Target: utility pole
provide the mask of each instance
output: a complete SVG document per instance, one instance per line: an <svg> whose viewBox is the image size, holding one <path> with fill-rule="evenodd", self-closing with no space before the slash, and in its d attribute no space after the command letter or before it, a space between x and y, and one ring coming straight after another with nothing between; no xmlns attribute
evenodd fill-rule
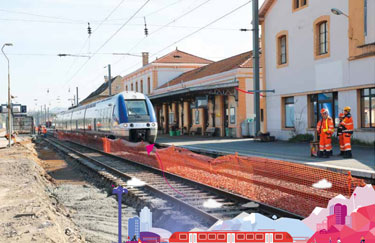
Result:
<svg viewBox="0 0 375 243"><path fill-rule="evenodd" d="M10 88L10 66L8 57L6 55L3 50L5 46L13 46L13 44L11 43L6 43L2 46L1 50L3 54L7 60L8 66L8 144L9 148L11 147L12 131L12 106Z"/></svg>
<svg viewBox="0 0 375 243"><path fill-rule="evenodd" d="M44 122L46 125L47 117L46 104L44 104L44 114L45 112L44 117Z"/></svg>
<svg viewBox="0 0 375 243"><path fill-rule="evenodd" d="M260 89L259 68L259 26L258 5L258 1L260 0L253 0L252 2L253 18L252 22L253 28L253 62L254 84L254 106L256 126L255 127L255 136L258 136L260 131Z"/></svg>
<svg viewBox="0 0 375 243"><path fill-rule="evenodd" d="M111 66L112 65L108 64L108 82L109 96L112 96L111 85Z"/></svg>
<svg viewBox="0 0 375 243"><path fill-rule="evenodd" d="M77 107L79 102L78 93L78 87L76 87L76 105Z"/></svg>

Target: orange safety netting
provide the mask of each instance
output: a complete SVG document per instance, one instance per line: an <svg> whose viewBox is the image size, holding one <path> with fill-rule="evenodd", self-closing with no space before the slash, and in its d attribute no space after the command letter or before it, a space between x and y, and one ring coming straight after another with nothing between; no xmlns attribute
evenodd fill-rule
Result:
<svg viewBox="0 0 375 243"><path fill-rule="evenodd" d="M164 170L190 179L205 184L230 191L260 202L304 216L308 216L315 207L326 207L329 200L340 194L349 197L356 187L365 185L364 181L347 175L313 167L279 160L254 157L246 157L235 154L214 158L194 153L186 149L172 146L171 147L157 150ZM132 143L119 139L113 140L96 136L89 137L78 133L64 134L59 132L57 136L61 139L68 139L107 152L160 169L158 161L154 152L148 155L146 149L147 143ZM331 188L323 189L314 188L312 185L323 179L333 184Z"/></svg>

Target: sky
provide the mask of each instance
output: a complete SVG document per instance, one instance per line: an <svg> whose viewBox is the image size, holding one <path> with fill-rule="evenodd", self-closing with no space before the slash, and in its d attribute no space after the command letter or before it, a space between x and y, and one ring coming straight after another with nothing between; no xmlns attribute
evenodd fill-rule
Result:
<svg viewBox="0 0 375 243"><path fill-rule="evenodd" d="M45 105L51 109L55 107L67 107L71 105L71 100L75 94L76 86L79 90L79 99L82 100L104 82L104 76L109 74L106 65L111 64L112 76L119 75L123 76L141 67L142 63L141 52L150 52L150 62L176 49L215 61L248 51L252 49L252 32L240 32L240 28L251 28L252 8L250 0L86 0L18 0L6 1L2 0L0 6L0 44L13 43L12 47L6 46L4 50L10 60L11 94L16 97L13 102L28 105L29 112ZM0 103L5 104L7 100L7 61L0 52ZM146 21L149 35L145 38L144 29L144 17ZM90 38L87 32L88 21L92 30ZM205 28L199 29L218 19L220 20ZM132 55L114 55L114 53L129 53ZM73 56L58 57L58 54L68 54ZM229 15L224 16L236 8L240 8ZM259 7L264 1L260 0Z"/></svg>

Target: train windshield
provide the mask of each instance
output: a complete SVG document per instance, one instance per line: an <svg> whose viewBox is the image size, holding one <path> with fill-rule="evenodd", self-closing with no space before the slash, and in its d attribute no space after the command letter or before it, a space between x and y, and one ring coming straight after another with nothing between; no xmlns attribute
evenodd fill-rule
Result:
<svg viewBox="0 0 375 243"><path fill-rule="evenodd" d="M148 115L148 111L147 107L146 102L145 100L125 100L125 102L127 110L129 116L137 116Z"/></svg>

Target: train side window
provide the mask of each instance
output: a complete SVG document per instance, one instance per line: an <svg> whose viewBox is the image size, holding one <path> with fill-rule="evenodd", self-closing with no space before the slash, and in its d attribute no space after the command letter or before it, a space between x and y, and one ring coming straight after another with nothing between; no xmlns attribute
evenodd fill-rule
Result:
<svg viewBox="0 0 375 243"><path fill-rule="evenodd" d="M245 240L245 235L241 233L240 235L240 233L236 235L238 236L236 237L238 241L239 240Z"/></svg>
<svg viewBox="0 0 375 243"><path fill-rule="evenodd" d="M264 239L264 235L262 234L256 234L255 236L256 240L263 240Z"/></svg>
<svg viewBox="0 0 375 243"><path fill-rule="evenodd" d="M187 240L187 234L182 234L182 232L179 236L179 240Z"/></svg>
<svg viewBox="0 0 375 243"><path fill-rule="evenodd" d="M283 240L283 234L277 233L275 235L275 240Z"/></svg>
<svg viewBox="0 0 375 243"><path fill-rule="evenodd" d="M246 240L254 240L254 234L246 234Z"/></svg>
<svg viewBox="0 0 375 243"><path fill-rule="evenodd" d="M217 239L220 240L225 240L225 234L220 233L220 234L217 235Z"/></svg>
<svg viewBox="0 0 375 243"><path fill-rule="evenodd" d="M216 240L216 235L214 234L208 234L208 240Z"/></svg>
<svg viewBox="0 0 375 243"><path fill-rule="evenodd" d="M206 233L199 233L198 238L200 240L206 240L207 238L207 237Z"/></svg>

